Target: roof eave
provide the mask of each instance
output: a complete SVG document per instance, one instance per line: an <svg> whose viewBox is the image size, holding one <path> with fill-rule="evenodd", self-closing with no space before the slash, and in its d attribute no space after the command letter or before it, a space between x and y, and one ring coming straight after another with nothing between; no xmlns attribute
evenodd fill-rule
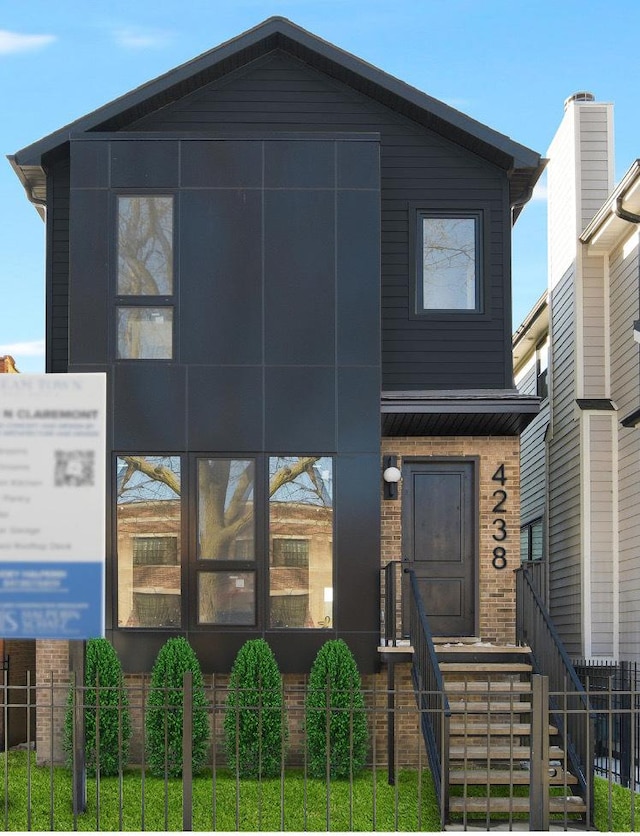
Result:
<svg viewBox="0 0 640 836"><path fill-rule="evenodd" d="M46 155L70 140L71 134L95 130L133 109L148 103L150 112L155 109L154 99L162 95L164 106L172 92L179 98L181 84L199 75L214 75L216 66L228 59L261 46L264 53L279 47L306 52L308 59L315 55L325 66L332 65L343 75L351 75L353 80L371 87L369 94L384 98L394 98L408 110L415 109L415 116L423 115L422 124L455 140L504 169L512 176L514 172L524 173L527 186L533 186L544 167L537 153L392 76L357 57L325 41L282 17L272 17L253 28L148 82L17 152L14 156L17 165L23 169L32 166L41 166Z"/></svg>

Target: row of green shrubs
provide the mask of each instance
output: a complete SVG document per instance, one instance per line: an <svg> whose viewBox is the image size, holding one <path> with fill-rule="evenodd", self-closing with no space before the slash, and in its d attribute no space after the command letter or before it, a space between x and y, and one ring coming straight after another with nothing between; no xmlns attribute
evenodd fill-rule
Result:
<svg viewBox="0 0 640 836"><path fill-rule="evenodd" d="M224 741L228 766L241 777L256 778L278 776L283 765L289 736L282 677L271 648L262 638L246 641L238 653L231 672L224 721ZM328 640L320 649L311 669L305 703L305 732L309 775L313 777L343 778L358 774L365 765L368 746L368 732L360 677L354 657L343 640ZM153 667L145 715L146 764L153 775L175 777L182 775L183 678L185 671L192 671L193 705L192 768L196 774L205 766L210 740L210 731L203 677L197 657L186 638L170 638L160 650ZM116 775L127 764L132 727L122 668L114 649L106 639L92 639L87 643L83 697L85 725L85 763L89 774ZM64 731L64 747L69 767L73 761L73 720L74 692L70 689Z"/></svg>

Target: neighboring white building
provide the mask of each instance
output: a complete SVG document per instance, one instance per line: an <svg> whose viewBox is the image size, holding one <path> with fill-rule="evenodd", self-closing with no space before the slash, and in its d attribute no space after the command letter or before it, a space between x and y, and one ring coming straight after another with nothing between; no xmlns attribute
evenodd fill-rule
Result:
<svg viewBox="0 0 640 836"><path fill-rule="evenodd" d="M549 256L548 290L513 336L516 382L520 391L542 396L541 412L521 438L523 556L541 560L546 571L545 592L551 615L569 652L576 658L640 661L640 428L640 364L634 324L639 317L638 233L640 218L640 161L635 162L615 189L613 181L613 104L596 102L591 94L579 93L565 101L565 115L548 152L548 222Z"/></svg>

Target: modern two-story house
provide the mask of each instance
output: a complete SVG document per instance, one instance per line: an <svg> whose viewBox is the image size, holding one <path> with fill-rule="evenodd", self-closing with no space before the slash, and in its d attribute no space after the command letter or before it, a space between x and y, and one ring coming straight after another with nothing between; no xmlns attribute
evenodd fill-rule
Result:
<svg viewBox="0 0 640 836"><path fill-rule="evenodd" d="M519 434L538 411L538 398L515 391L511 355L511 228L544 168L538 154L279 17L272 19L13 154L9 160L47 226L47 371L106 372L108 380L107 634L130 673L147 671L167 636L187 635L206 672L228 671L240 645L249 637L265 636L285 673L305 673L325 638L344 638L365 674L380 672L380 569L387 561L402 560L416 572L434 635L514 642L514 569L519 563ZM38 670L62 676L67 662L58 642L38 642Z"/></svg>

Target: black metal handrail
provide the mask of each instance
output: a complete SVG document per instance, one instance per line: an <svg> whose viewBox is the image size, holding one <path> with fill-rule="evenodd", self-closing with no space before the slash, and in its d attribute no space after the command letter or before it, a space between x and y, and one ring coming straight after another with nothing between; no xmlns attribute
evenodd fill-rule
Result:
<svg viewBox="0 0 640 836"><path fill-rule="evenodd" d="M410 635L413 648L413 661L412 672L417 701L420 711L421 728L426 747L439 806L442 826L447 822L449 809L449 731L451 712L442 677L430 629L414 571L406 568L410 580L409 613Z"/></svg>
<svg viewBox="0 0 640 836"><path fill-rule="evenodd" d="M548 677L551 708L555 722L562 737L572 770L576 776L589 810L593 810L594 726L587 695L548 613L536 589L528 567L523 566L516 570L516 637L518 642L531 648L533 666L536 671ZM561 703L555 695L562 695Z"/></svg>
<svg viewBox="0 0 640 836"><path fill-rule="evenodd" d="M382 609L383 623L383 628L382 632L385 646L390 646L395 645L398 633L397 627L398 595L398 590L397 577L400 561L391 561L383 568L384 587L383 591L384 597L384 605Z"/></svg>

